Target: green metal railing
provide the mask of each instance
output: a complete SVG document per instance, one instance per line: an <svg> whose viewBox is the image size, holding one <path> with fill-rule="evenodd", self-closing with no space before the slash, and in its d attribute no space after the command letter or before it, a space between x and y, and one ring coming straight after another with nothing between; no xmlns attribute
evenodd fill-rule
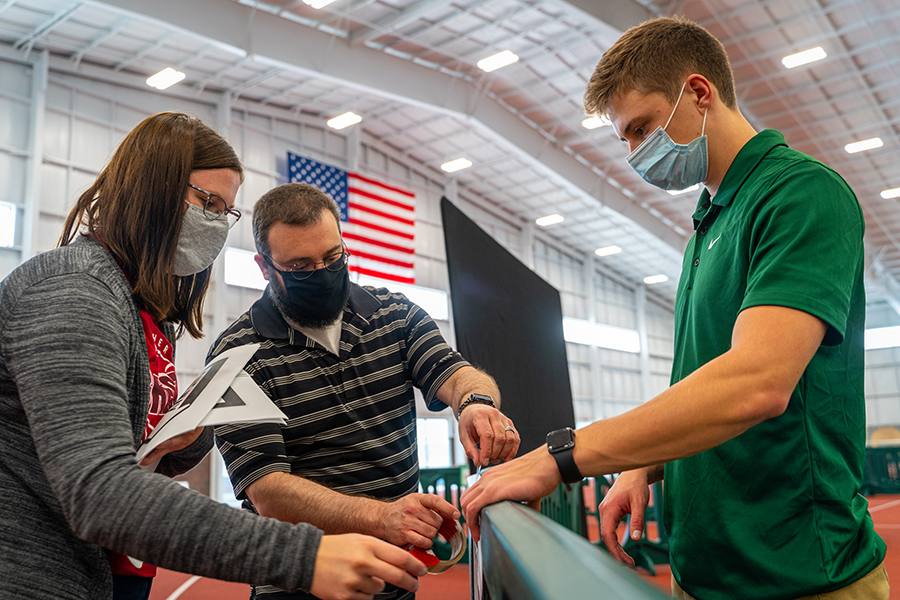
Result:
<svg viewBox="0 0 900 600"><path fill-rule="evenodd" d="M493 600L662 600L668 597L641 579L637 575L583 538L524 505L510 502L503 502L486 508L481 512L481 559L484 584L482 598Z"/></svg>
<svg viewBox="0 0 900 600"><path fill-rule="evenodd" d="M862 495L883 494L895 494L900 493L900 447L866 447L863 482L861 491Z"/></svg>

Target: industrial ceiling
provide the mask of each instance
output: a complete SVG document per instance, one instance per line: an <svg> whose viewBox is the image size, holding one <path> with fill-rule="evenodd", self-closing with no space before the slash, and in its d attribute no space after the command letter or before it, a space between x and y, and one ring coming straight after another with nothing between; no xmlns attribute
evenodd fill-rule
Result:
<svg viewBox="0 0 900 600"><path fill-rule="evenodd" d="M680 269L680 254L692 232L691 218L699 191L673 196L644 183L625 163L627 149L608 127L584 128L583 89L601 55L625 29L655 16L681 14L705 26L724 43L734 67L740 109L757 129L779 128L790 145L833 166L854 188L866 214L869 301L887 301L900 309L900 198L882 198L882 191L900 187L900 2L894 0L339 0L318 9L298 0L0 0L0 42L24 53L47 49L53 69L75 72L95 68L144 78L168 66L188 74L183 84L326 119L350 111L362 116L362 130L455 185L462 194L514 223L529 226L536 218L556 213L566 220L540 230L574 255L587 256L598 248L617 244L623 252L597 259L607 271L636 286L645 275L666 274L670 281L653 286L654 296L672 301ZM518 55L518 61L488 74L475 63L505 49ZM819 46L827 58L787 70L782 57ZM440 164L463 155L474 165L451 175L441 172ZM880 147L851 155L844 145L877 137L883 141Z"/></svg>

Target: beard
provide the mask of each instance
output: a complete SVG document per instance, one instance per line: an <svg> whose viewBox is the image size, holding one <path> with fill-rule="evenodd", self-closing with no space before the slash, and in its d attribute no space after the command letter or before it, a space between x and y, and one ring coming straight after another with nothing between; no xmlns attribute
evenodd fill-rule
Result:
<svg viewBox="0 0 900 600"><path fill-rule="evenodd" d="M285 289L278 283L276 279L271 278L267 287L266 291L269 297L278 310L288 323L297 327L313 329L323 329L333 324L340 318L343 313L343 306L333 315L326 317L309 317L299 312L290 305L288 295Z"/></svg>

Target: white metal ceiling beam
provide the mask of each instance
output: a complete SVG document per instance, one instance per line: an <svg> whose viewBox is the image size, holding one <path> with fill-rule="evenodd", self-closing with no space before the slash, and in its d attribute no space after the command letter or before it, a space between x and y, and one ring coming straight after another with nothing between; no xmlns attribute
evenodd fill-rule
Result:
<svg viewBox="0 0 900 600"><path fill-rule="evenodd" d="M37 26L34 30L24 37L16 41L12 46L16 49L20 49L26 46L28 53L37 40L57 27L67 19L82 6L80 2L60 10L50 18Z"/></svg>
<svg viewBox="0 0 900 600"><path fill-rule="evenodd" d="M227 90L227 94L233 97L238 97L242 93L247 90L258 85L263 82L283 72L283 69L279 67L274 67L253 78Z"/></svg>
<svg viewBox="0 0 900 600"><path fill-rule="evenodd" d="M474 15L482 6L489 4L495 0L475 0L461 9L451 17L443 20L437 19L433 22L401 35L395 27L395 32L400 41L408 40L413 41L417 44L431 50L437 51L441 50L440 46L449 44L431 45L423 42L424 36L436 30L443 28L447 29L449 24L455 20ZM365 43L370 47L381 48L388 46L396 45L398 41L393 41L387 44L376 44L371 40ZM454 58L459 59L450 52L446 51L441 53L443 53ZM468 36L472 30L459 34L464 37Z"/></svg>
<svg viewBox="0 0 900 600"><path fill-rule="evenodd" d="M380 21L370 28L366 28L354 33L350 37L350 42L352 46L359 46L380 36L389 33L393 30L401 27L419 18L437 6L446 5L446 0L424 0L415 3Z"/></svg>
<svg viewBox="0 0 900 600"><path fill-rule="evenodd" d="M659 16L635 0L556 0L561 4L567 5L604 26L615 30L620 34L629 28L639 24L644 21L655 18Z"/></svg>
<svg viewBox="0 0 900 600"><path fill-rule="evenodd" d="M166 45L168 42L176 37L175 33L171 32L158 40L154 43L144 48L143 49L127 59L117 64L113 69L115 71L120 71L134 63L138 62L146 56Z"/></svg>
<svg viewBox="0 0 900 600"><path fill-rule="evenodd" d="M80 63L84 55L89 51L116 35L126 27L132 20L128 18L122 18L113 27L105 31L93 39L86 45L73 54L71 58L76 65Z"/></svg>
<svg viewBox="0 0 900 600"><path fill-rule="evenodd" d="M0 13L4 12L15 4L16 0L6 0L6 2L2 5L0 5Z"/></svg>
<svg viewBox="0 0 900 600"><path fill-rule="evenodd" d="M419 66L366 47L355 48L321 31L305 29L298 34L297 25L288 21L238 3L215 0L193 0L188 11L180 0L107 0L103 3L165 24L172 29L182 29L222 43L243 47L261 62L282 66L379 96L451 114L479 125L495 133L508 148L529 159L532 166L584 196L588 196L627 217L680 253L687 240L644 209L567 153L547 143L546 137L468 83L434 70Z"/></svg>

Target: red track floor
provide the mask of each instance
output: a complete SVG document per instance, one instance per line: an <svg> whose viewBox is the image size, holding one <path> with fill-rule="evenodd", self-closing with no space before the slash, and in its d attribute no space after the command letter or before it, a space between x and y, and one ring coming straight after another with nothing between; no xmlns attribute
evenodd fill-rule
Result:
<svg viewBox="0 0 900 600"><path fill-rule="evenodd" d="M250 586L190 576L160 569L149 600L248 600ZM900 495L881 495L870 498L870 509L877 531L887 543L888 550L886 565L889 577L894 584L891 594L891 600L900 600ZM466 565L456 565L443 575L427 576L421 580L417 600L469 600L468 569ZM647 579L665 591L669 588L669 570L667 566L658 567L656 577ZM589 524L589 535L597 539L596 523Z"/></svg>

